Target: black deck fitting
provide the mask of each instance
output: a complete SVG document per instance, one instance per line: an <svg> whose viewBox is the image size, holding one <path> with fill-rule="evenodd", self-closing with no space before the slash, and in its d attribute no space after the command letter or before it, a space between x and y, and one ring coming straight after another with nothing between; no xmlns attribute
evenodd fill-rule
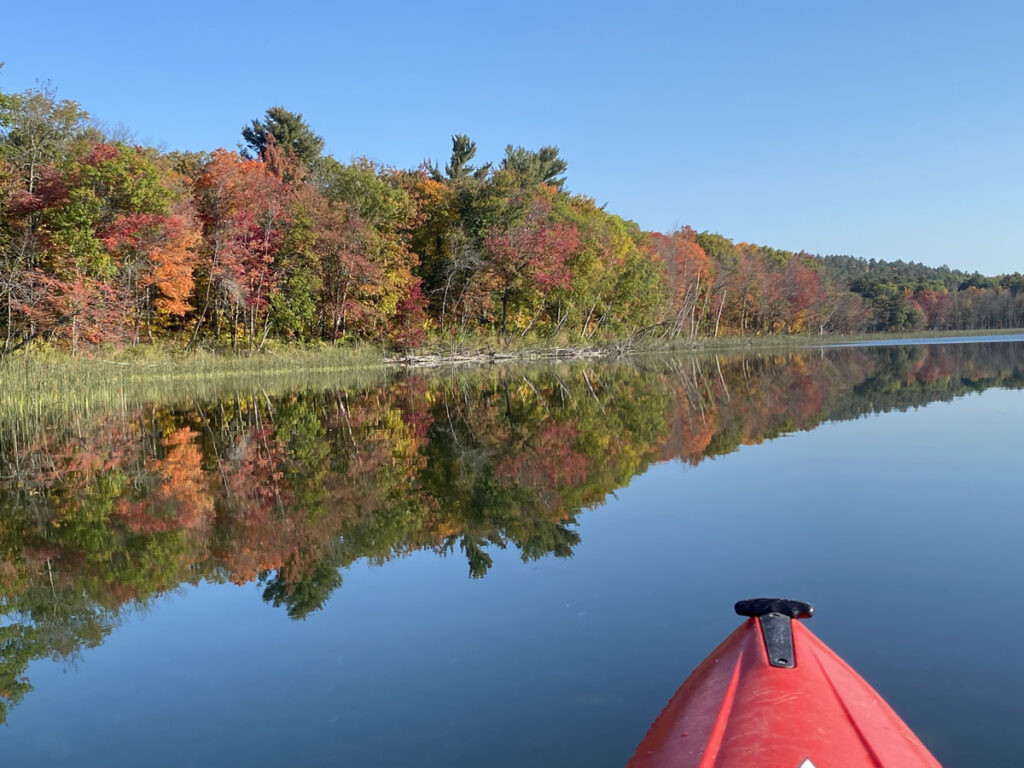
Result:
<svg viewBox="0 0 1024 768"><path fill-rule="evenodd" d="M815 612L812 604L806 602L787 599L773 598L756 598L737 602L734 607L736 613L742 616L753 617L758 617L773 613L779 614L794 619L804 619L811 618Z"/></svg>
<svg viewBox="0 0 1024 768"><path fill-rule="evenodd" d="M796 666L791 623L793 619L804 619L813 617L814 607L810 603L786 599L768 598L758 598L736 602L734 607L737 614L758 619L769 664L774 667L790 669Z"/></svg>

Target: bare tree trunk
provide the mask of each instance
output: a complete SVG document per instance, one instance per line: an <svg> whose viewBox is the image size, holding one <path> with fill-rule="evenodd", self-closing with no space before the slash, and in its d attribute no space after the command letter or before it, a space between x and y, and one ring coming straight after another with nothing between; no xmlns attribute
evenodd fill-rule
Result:
<svg viewBox="0 0 1024 768"><path fill-rule="evenodd" d="M343 287L340 308L340 330L342 334L347 333L347 298L351 281L351 275L347 276ZM339 325L336 321L335 334L335 341L337 338Z"/></svg>
<svg viewBox="0 0 1024 768"><path fill-rule="evenodd" d="M501 329L502 336L506 333L507 321L507 308L510 297L508 288L506 288L502 295L502 306Z"/></svg>
<svg viewBox="0 0 1024 768"><path fill-rule="evenodd" d="M588 312L583 326L581 330L581 338L584 339L586 338L586 334L591 320L596 309L596 301L591 307Z"/></svg>
<svg viewBox="0 0 1024 768"><path fill-rule="evenodd" d="M449 273L445 283L442 300L442 304L440 320L440 329L442 334L444 334L447 309L448 296L453 276L453 273Z"/></svg>
<svg viewBox="0 0 1024 768"><path fill-rule="evenodd" d="M528 324L525 329L521 332L520 337L521 338L525 337L526 333L528 332L539 316L539 312L533 316Z"/></svg>
<svg viewBox="0 0 1024 768"><path fill-rule="evenodd" d="M13 330L13 314L10 285L8 288L7 292L6 309L7 318L6 325L6 337L4 343L4 353L7 353L10 349Z"/></svg>
<svg viewBox="0 0 1024 768"><path fill-rule="evenodd" d="M210 307L213 279L213 275L219 254L216 247L211 261L210 272L207 278L207 282L202 309L197 319L195 328L192 337L186 347L186 350L190 349L195 344L200 330L206 318L206 315ZM217 330L219 333L219 322Z"/></svg>
<svg viewBox="0 0 1024 768"><path fill-rule="evenodd" d="M691 340L695 338L697 330L698 324L696 313L696 308L699 301L700 289L700 271L698 268L694 290L694 297L691 308L690 315L690 336ZM687 291L687 297L689 294L689 287Z"/></svg>
<svg viewBox="0 0 1024 768"><path fill-rule="evenodd" d="M271 322L270 313L268 312L265 316L263 329L260 342L256 350L257 353L261 352L268 338L272 323Z"/></svg>

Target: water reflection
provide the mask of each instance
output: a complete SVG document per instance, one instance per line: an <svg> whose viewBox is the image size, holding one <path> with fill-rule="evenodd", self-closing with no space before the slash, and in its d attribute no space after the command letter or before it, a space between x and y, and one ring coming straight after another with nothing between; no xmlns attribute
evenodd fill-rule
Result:
<svg viewBox="0 0 1024 768"><path fill-rule="evenodd" d="M884 410L909 408L992 387L1023 387L1022 344L840 349L764 356L677 359L400 377L385 388L269 393L261 390L211 403L139 404L66 418L3 423L0 446L0 720L32 688L24 673L33 658L67 659L100 643L129 611L180 585L206 582L261 583L263 598L298 620L319 609L342 583L344 568L361 559L380 564L418 549L465 558L471 578L483 577L491 567L493 548L514 547L525 561L550 555L569 558L579 540L575 517L659 461L680 460L691 465L788 432Z"/></svg>

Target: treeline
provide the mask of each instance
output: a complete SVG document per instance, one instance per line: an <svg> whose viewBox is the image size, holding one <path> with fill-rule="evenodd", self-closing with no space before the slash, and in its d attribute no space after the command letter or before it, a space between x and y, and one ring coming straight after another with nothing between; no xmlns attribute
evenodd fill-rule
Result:
<svg viewBox="0 0 1024 768"><path fill-rule="evenodd" d="M797 253L744 243L687 228L668 234L646 232L565 186L567 164L553 145L534 150L509 145L497 163L476 164L476 144L465 135L454 135L449 160L402 171L360 157L345 163L323 153L324 142L300 116L277 106L242 129L241 151L165 152L133 144L96 128L82 108L44 88L0 95L0 352L5 353L43 343L79 350L95 344L139 344L167 338L189 347L199 345L259 349L270 340L335 343L362 339L407 349L428 339L557 338L585 342L643 336L666 339L748 334L935 328L987 328L1019 326L1024 305L1021 275L990 279L942 270L924 280L903 265Z"/></svg>
<svg viewBox="0 0 1024 768"><path fill-rule="evenodd" d="M872 313L869 328L880 330L931 329L935 330L1020 328L1024 323L1024 275L1017 273L988 278L976 272L970 274L944 266L936 268L913 262L889 262L859 259L848 256L828 256L820 259L823 267L834 283L863 298Z"/></svg>
<svg viewBox="0 0 1024 768"><path fill-rule="evenodd" d="M795 430L811 429L824 421L919 405L991 387L1024 387L1019 344L991 344L835 350L821 353L663 361L637 366L599 364L481 372L456 381L408 375L385 386L342 391L254 392L210 402L170 405L132 404L39 420L37 416L3 424L0 430L0 718L31 689L24 670L32 658L65 657L102 642L127 611L183 584L204 581L262 584L263 598L298 619L318 609L342 583L342 570L360 560L379 564L418 550L465 557L470 577L485 576L496 548L515 548L524 559L570 555L580 541L576 516L660 461L677 460L692 464Z"/></svg>

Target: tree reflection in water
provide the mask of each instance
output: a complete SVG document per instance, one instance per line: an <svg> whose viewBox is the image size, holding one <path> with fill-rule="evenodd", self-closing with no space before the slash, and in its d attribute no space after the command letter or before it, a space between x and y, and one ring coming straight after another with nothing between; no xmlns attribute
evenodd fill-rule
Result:
<svg viewBox="0 0 1024 768"><path fill-rule="evenodd" d="M136 404L113 411L2 424L0 447L0 720L32 688L24 673L33 658L73 659L83 648L97 646L131 609L181 585L203 581L263 584L263 598L297 620L323 607L349 565L361 559L376 565L421 549L466 558L470 577L483 577L492 566L491 549L515 546L523 560L570 556L580 539L575 518L658 461L679 460L695 466L706 459L789 432L882 410L904 409L992 387L1024 387L1020 344L837 349L750 357L710 357L462 372L455 376L409 374L380 389L239 394L213 403Z"/></svg>

